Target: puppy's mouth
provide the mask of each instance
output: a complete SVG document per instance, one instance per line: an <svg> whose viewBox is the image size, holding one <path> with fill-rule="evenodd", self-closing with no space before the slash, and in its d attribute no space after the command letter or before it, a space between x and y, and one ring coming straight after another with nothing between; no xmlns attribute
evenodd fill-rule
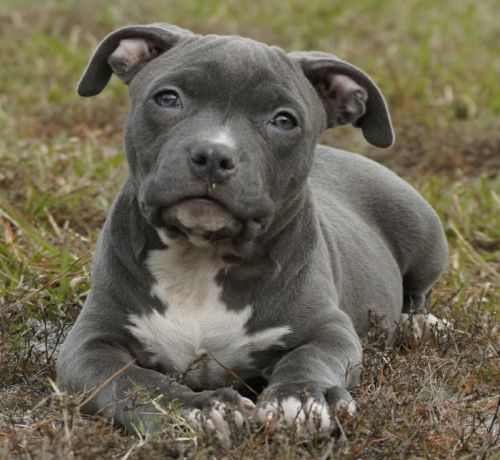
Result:
<svg viewBox="0 0 500 460"><path fill-rule="evenodd" d="M246 239L252 239L268 225L264 219L252 219L244 221L235 216L224 204L210 197L189 197L160 210L160 220L169 238L185 237L194 242L203 243L211 243L223 240L230 240L239 237Z"/></svg>
<svg viewBox="0 0 500 460"><path fill-rule="evenodd" d="M167 231L182 233L201 235L208 234L214 234L225 229L229 231L237 231L240 223L228 210L225 206L211 198L201 197L196 197L183 200L167 208L161 209L161 219L166 227Z"/></svg>

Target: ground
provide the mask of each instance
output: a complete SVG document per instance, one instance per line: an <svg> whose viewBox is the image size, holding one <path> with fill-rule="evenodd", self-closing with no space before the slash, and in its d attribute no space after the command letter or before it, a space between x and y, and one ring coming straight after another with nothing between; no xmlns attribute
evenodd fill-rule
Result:
<svg viewBox="0 0 500 460"><path fill-rule="evenodd" d="M500 300L500 103L499 4L497 0L469 1L394 0L253 2L192 0L136 2L4 0L0 5L0 357L0 458L140 458L155 457L292 459L297 458L499 458L499 358L498 307ZM121 142L121 128L127 108L126 89L116 80L98 97L83 101L74 91L91 49L107 33L120 25L160 21L174 23L201 33L236 33L278 45L287 50L316 49L332 52L368 71L381 86L390 106L397 137L396 146L384 151L368 147L354 128L341 128L324 134L324 143L363 153L390 167L411 183L435 206L444 224L450 246L450 264L434 290L430 308L435 315L448 319L454 327L431 342L410 344L404 335L389 348L377 340L377 327L365 345L365 365L361 383L354 391L360 411L355 419L339 418L340 432L336 437L301 438L291 430L270 431L249 425L233 433L233 447L224 447L210 434L195 436L173 408L165 417L169 422L162 434L147 440L125 434L104 420L80 415L78 408L82 401L61 394L55 385L54 363L59 344L77 315L88 292L91 251L112 199L127 173Z"/></svg>

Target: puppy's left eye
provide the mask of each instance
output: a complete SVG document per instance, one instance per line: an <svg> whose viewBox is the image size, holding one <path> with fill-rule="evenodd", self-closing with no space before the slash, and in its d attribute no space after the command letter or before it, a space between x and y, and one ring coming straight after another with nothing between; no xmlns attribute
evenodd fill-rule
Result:
<svg viewBox="0 0 500 460"><path fill-rule="evenodd" d="M282 111L277 114L270 122L270 123L278 128L285 130L290 130L296 127L298 124L296 117L288 112Z"/></svg>
<svg viewBox="0 0 500 460"><path fill-rule="evenodd" d="M164 90L157 93L154 97L154 99L157 104L162 107L167 107L171 108L182 107L181 99L179 95L176 91L172 90Z"/></svg>

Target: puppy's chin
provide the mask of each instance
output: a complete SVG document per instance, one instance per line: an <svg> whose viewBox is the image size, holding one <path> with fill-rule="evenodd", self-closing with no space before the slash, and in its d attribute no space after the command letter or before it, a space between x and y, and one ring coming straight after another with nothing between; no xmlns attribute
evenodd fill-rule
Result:
<svg viewBox="0 0 500 460"><path fill-rule="evenodd" d="M182 201L161 211L161 221L166 233L170 238L183 237L187 238L195 244L200 246L210 244L222 240L229 240L237 236L243 230L243 223L231 214L228 209L221 204L210 199L198 198L190 198Z"/></svg>
<svg viewBox="0 0 500 460"><path fill-rule="evenodd" d="M225 229L237 231L241 229L241 223L221 204L212 200L200 198L195 198L182 201L171 208L175 216L181 225L197 234L212 233L220 232Z"/></svg>

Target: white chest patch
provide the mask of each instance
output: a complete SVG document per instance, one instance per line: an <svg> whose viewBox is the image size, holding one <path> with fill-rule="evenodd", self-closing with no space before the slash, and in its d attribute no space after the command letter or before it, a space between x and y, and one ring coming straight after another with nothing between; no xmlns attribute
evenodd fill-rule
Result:
<svg viewBox="0 0 500 460"><path fill-rule="evenodd" d="M227 372L216 361L227 367L252 368L250 353L282 344L282 337L292 331L288 326L272 327L249 335L246 330L246 324L253 312L252 306L248 305L239 311L229 310L221 298L221 287L216 283L215 277L225 265L212 247L204 248L196 247L186 242L177 242L167 249L152 251L147 262L148 267L156 281L152 289L152 295L158 297L167 307L163 313L154 310L144 315L133 315L129 318L132 324L129 329L153 356L153 361L187 377L192 380L209 383L214 383ZM196 364L202 357L206 357L201 365Z"/></svg>

